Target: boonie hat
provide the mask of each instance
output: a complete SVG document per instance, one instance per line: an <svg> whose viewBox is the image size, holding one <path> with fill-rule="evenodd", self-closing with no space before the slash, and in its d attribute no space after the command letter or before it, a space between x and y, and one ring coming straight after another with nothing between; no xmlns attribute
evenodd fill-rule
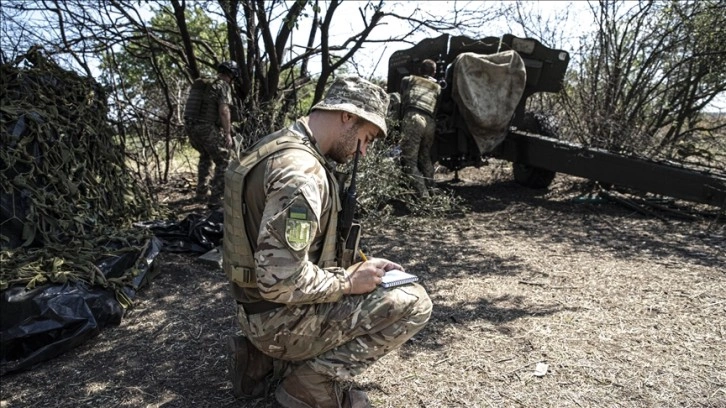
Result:
<svg viewBox="0 0 726 408"><path fill-rule="evenodd" d="M359 116L375 125L380 129L384 136L387 134L386 117L389 101L388 94L380 87L359 77L353 76L336 78L330 87L324 99L313 107L312 110L339 110L348 112Z"/></svg>

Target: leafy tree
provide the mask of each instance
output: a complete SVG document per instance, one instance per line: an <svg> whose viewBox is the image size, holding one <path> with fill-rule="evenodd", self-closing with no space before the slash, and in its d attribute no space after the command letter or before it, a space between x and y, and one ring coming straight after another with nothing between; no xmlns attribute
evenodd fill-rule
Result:
<svg viewBox="0 0 726 408"><path fill-rule="evenodd" d="M112 96L111 111L128 159L137 164L138 174L152 182L166 181L182 130L183 103L191 80L212 73L220 62L231 58L241 66L241 76L234 88L243 116L237 127L249 143L305 112L322 96L329 81L347 70L357 72L356 55L369 44L383 42L404 46L412 43L413 34L423 32L435 36L443 32L473 36L492 35L490 23L506 15L508 21L521 27L514 34L534 37L551 46L561 45L564 20L549 20L529 10L530 3L518 2L493 6L489 3L455 4L445 17L427 14L418 8L403 12L400 3L379 1L356 2L357 13L342 16L343 1L299 0L295 1L229 0L206 1L170 0L151 3L128 0L6 0L0 8L3 61L11 60L35 44L43 44L50 55L90 76L98 72L94 65L102 57L103 81ZM724 91L724 17L722 0L666 2L646 1L630 2L606 0L588 3L596 30L583 36L573 56L562 98L532 98L533 104L559 113L565 136L588 145L655 156L689 155L697 150L694 140L722 128L722 122L705 122L700 115L705 106ZM344 38L331 37L332 23L342 20L360 23ZM394 24L407 30L391 36L386 26Z"/></svg>
<svg viewBox="0 0 726 408"><path fill-rule="evenodd" d="M200 7L186 8L183 27L179 28L175 9L157 7L150 10L153 14L148 25L143 21L127 15L133 26L131 33L120 38L117 49L109 49L105 54L101 67L104 73L104 82L113 85L118 127L121 134L127 135L138 143L141 148L131 151L136 163L148 164L150 158L159 173L154 177L148 173L149 166L140 166L138 171L145 171L149 177L166 180L170 170L170 160L178 146L177 142L182 135L184 104L193 73L197 75L214 75L215 71L212 63L188 69L184 48L179 46L183 42L179 31L184 31L192 39L190 46L197 54L213 60L215 55L224 55L225 45L225 25L214 20ZM158 153L158 146L163 147L163 154ZM117 4L119 10L123 9L122 4Z"/></svg>
<svg viewBox="0 0 726 408"><path fill-rule="evenodd" d="M9 0L9 7L3 7L3 15L12 20L9 30L23 34L23 39L13 45L13 52L20 52L22 47L41 40L31 26L51 26L51 32L43 41L50 49L50 55L71 56L71 65L79 66L91 76L93 58L104 57L104 79L116 96L116 121L123 134L122 124L137 123L143 126L134 133L151 137L145 148L152 149L154 140L172 140L180 123L178 115L184 80L187 84L225 59L233 59L243 68L235 91L243 106L242 134L252 140L280 126L290 117L290 113L305 111L297 98L297 91L306 84L313 84L314 91L308 105L321 99L326 86L335 75L341 73L368 42L406 42L409 34L422 30L464 30L482 25L483 18L471 13L458 12L456 5L448 18L426 15L417 9L409 14L401 15L395 12L397 4L380 1L358 2L358 12L350 16L340 16L341 1L300 0L296 1L226 0L195 2L183 0L149 3L132 0ZM344 38L334 40L330 35L333 22L343 20L358 20L360 28ZM408 24L409 31L394 35L371 35L384 29L386 24ZM39 23L27 24L21 20L30 13L41 16Z"/></svg>
<svg viewBox="0 0 726 408"><path fill-rule="evenodd" d="M598 29L593 37L584 37L566 88L563 101L566 113L563 118L571 135L576 135L580 142L614 151L630 152L652 157L672 157L680 144L702 133L716 131L724 124L705 125L701 115L705 107L726 89L726 73L722 68L726 54L726 32L723 28L726 20L721 1L648 2L629 3L612 1L602 1L591 9Z"/></svg>

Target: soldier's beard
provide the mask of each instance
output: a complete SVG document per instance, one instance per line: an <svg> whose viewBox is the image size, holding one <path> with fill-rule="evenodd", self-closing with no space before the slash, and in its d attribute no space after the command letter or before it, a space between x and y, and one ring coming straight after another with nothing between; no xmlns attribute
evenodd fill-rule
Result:
<svg viewBox="0 0 726 408"><path fill-rule="evenodd" d="M362 125L360 122L356 122L350 129L341 135L341 136L333 146L331 150L328 154L329 157L339 164L344 164L354 157L357 146L357 133Z"/></svg>

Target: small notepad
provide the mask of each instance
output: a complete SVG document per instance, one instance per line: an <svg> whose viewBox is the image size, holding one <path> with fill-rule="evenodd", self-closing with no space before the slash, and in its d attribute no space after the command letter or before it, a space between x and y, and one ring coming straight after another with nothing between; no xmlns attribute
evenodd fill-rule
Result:
<svg viewBox="0 0 726 408"><path fill-rule="evenodd" d="M406 272L400 270L394 269L386 272L382 279L381 287L388 288L399 286L409 283L416 282L419 280L418 276L410 274Z"/></svg>

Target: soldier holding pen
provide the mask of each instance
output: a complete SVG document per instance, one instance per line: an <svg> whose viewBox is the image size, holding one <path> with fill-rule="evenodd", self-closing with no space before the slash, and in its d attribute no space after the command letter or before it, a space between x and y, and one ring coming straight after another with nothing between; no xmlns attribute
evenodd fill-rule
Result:
<svg viewBox="0 0 726 408"><path fill-rule="evenodd" d="M299 118L292 126L267 136L246 151L239 161L231 164L225 176L224 221L224 267L238 305L237 312L242 335L231 338L232 354L230 369L234 394L240 398L260 397L265 391L274 366L283 378L275 393L277 401L284 407L370 407L364 391L342 390L338 382L353 378L383 356L400 346L424 327L430 317L432 304L424 288L416 283L389 289L378 287L387 270L402 269L400 264L378 257L354 263L360 229L347 226L348 213L340 214L344 203L334 169L336 164L342 164L365 154L370 142L387 132L385 117L389 98L383 89L358 77L336 78L323 101L313 107L308 117Z"/></svg>

